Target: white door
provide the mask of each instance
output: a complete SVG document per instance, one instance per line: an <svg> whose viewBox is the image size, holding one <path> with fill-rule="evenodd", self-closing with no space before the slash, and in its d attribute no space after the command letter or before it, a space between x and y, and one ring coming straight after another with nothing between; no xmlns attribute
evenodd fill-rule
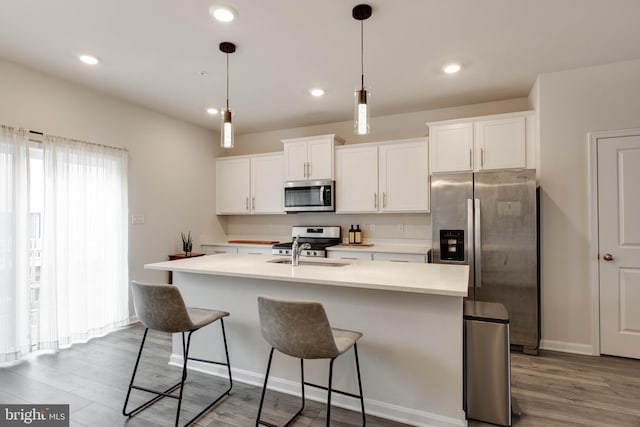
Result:
<svg viewBox="0 0 640 427"><path fill-rule="evenodd" d="M640 135L599 138L597 143L598 157L598 210L600 307L601 353L634 358L640 358Z"/></svg>

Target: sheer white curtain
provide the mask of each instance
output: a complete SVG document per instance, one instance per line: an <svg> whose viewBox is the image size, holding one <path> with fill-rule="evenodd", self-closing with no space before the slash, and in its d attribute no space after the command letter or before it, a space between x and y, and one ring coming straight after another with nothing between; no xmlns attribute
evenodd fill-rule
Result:
<svg viewBox="0 0 640 427"><path fill-rule="evenodd" d="M103 334L128 322L128 238L127 151L56 137L46 136L43 144L44 164L44 181L43 238L40 302L40 348L57 348Z"/></svg>
<svg viewBox="0 0 640 427"><path fill-rule="evenodd" d="M29 142L29 131L2 126L0 134L0 363L13 361L34 350L56 349L103 334L128 323L128 236L127 151L58 137L45 136L42 143Z"/></svg>
<svg viewBox="0 0 640 427"><path fill-rule="evenodd" d="M29 324L30 319L29 282L30 278L28 229L30 212L29 205L29 145L27 130L1 126L0 131L0 363L15 360L31 350Z"/></svg>

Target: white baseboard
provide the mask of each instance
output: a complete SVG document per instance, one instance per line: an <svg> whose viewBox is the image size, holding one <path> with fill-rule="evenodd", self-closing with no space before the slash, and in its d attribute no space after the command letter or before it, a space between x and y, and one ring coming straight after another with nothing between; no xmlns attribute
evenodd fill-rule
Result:
<svg viewBox="0 0 640 427"><path fill-rule="evenodd" d="M365 399L365 408L367 414L414 426L425 427L466 427L467 423L462 410L460 419L443 416L370 399ZM300 383L271 376L270 375L268 389L300 397ZM248 384L259 387L263 386L264 378L263 374L232 368L233 381ZM227 378L227 367L195 361L190 361L189 369L220 377ZM332 394L332 406L342 407L360 413L360 404L356 399L336 394ZM327 402L326 391L308 387L305 391L305 397L310 400L322 402ZM183 363L183 356L172 354L169 361L170 365L182 367Z"/></svg>
<svg viewBox="0 0 640 427"><path fill-rule="evenodd" d="M586 355L599 355L594 352L594 347L591 345L581 344L559 341L547 340L543 339L540 343L540 348L545 350L549 350L562 352L579 354Z"/></svg>

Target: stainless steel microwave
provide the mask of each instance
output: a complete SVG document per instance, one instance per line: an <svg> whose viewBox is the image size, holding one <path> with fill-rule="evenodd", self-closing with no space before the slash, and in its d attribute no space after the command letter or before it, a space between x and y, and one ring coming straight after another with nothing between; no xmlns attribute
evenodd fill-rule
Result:
<svg viewBox="0 0 640 427"><path fill-rule="evenodd" d="M335 211L335 206L334 202L335 198L334 185L334 181L330 180L308 180L304 181L289 181L284 183L284 208L285 212L301 212L324 211Z"/></svg>

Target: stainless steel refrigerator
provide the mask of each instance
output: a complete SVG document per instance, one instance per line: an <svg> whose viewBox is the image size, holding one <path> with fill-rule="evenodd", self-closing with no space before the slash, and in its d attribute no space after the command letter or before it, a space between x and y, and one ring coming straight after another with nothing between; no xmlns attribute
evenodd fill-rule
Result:
<svg viewBox="0 0 640 427"><path fill-rule="evenodd" d="M470 281L469 298L481 301L501 303L508 309L510 324L510 341L512 345L521 346L525 353L537 354L540 339L538 245L538 215L535 170L517 170L465 173L433 174L431 181L431 204L433 247L432 255L434 263L468 264L470 268Z"/></svg>

